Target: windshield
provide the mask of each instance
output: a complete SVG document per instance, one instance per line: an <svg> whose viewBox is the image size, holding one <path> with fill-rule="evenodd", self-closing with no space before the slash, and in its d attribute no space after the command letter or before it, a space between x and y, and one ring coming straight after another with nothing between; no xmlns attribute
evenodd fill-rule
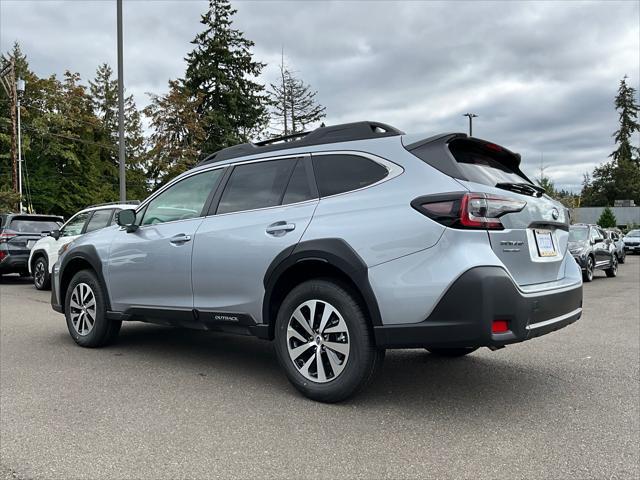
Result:
<svg viewBox="0 0 640 480"><path fill-rule="evenodd" d="M632 230L625 236L630 237L640 237L640 230Z"/></svg>
<svg viewBox="0 0 640 480"><path fill-rule="evenodd" d="M577 228L571 227L569 233L569 242L582 242L587 240L588 236L588 228L581 227Z"/></svg>
<svg viewBox="0 0 640 480"><path fill-rule="evenodd" d="M37 220L15 219L10 222L9 229L10 229L16 232L23 233L40 233L46 231L51 231L59 228L59 224L54 221Z"/></svg>

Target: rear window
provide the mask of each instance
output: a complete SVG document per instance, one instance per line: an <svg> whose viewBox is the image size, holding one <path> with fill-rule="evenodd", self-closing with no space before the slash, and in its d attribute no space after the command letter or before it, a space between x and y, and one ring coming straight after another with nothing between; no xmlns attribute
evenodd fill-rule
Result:
<svg viewBox="0 0 640 480"><path fill-rule="evenodd" d="M569 233L569 242L582 242L588 240L589 229L585 227L579 227L575 228L571 227Z"/></svg>
<svg viewBox="0 0 640 480"><path fill-rule="evenodd" d="M520 183L525 182L529 183L527 179L519 173L519 169L517 165L518 160L516 156L496 145L470 141L458 140L450 143L449 148L466 180L491 186L501 183Z"/></svg>
<svg viewBox="0 0 640 480"><path fill-rule="evenodd" d="M312 156L313 166L320 197L324 197L354 190L368 186L381 180L387 176L388 172L385 167L375 162L360 156L336 154L322 155Z"/></svg>
<svg viewBox="0 0 640 480"><path fill-rule="evenodd" d="M46 231L51 231L59 228L59 224L56 221L28 219L18 219L20 218L11 220L8 228L16 232L23 233L40 233Z"/></svg>
<svg viewBox="0 0 640 480"><path fill-rule="evenodd" d="M520 160L519 156L497 145L475 139L454 139L448 143L448 148L453 158L453 163L448 155L443 156L441 148L429 142L408 150L427 164L428 164L450 176L490 186L495 186L500 183L516 184L531 183L520 170L519 166Z"/></svg>

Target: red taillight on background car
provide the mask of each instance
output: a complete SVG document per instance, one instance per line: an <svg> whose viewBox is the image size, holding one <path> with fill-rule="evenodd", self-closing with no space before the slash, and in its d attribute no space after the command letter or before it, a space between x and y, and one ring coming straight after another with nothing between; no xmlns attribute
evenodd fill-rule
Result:
<svg viewBox="0 0 640 480"><path fill-rule="evenodd" d="M2 261L7 255L8 254L4 251L0 250L0 261Z"/></svg>
<svg viewBox="0 0 640 480"><path fill-rule="evenodd" d="M419 197L410 203L415 209L432 219L446 226L454 228L485 229L504 229L499 217L505 214L520 211L526 206L526 201L517 200L506 197L481 193L456 193Z"/></svg>
<svg viewBox="0 0 640 480"><path fill-rule="evenodd" d="M492 333L505 333L509 331L509 325L507 320L494 320L492 326Z"/></svg>
<svg viewBox="0 0 640 480"><path fill-rule="evenodd" d="M0 233L0 243L5 243L9 241L10 239L15 237L17 235L14 233L9 233L3 232L5 233Z"/></svg>

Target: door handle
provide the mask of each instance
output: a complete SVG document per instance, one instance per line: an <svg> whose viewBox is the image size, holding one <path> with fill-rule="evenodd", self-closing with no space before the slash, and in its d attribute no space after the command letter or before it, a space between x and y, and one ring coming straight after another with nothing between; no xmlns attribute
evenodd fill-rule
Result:
<svg viewBox="0 0 640 480"><path fill-rule="evenodd" d="M170 239L170 243L177 245L185 243L190 241L191 240L191 236L184 234L180 234L176 235Z"/></svg>
<svg viewBox="0 0 640 480"><path fill-rule="evenodd" d="M292 223L288 223L284 221L279 221L281 222L276 222L270 225L266 229L266 233L272 235L282 235L286 233L295 229L296 225Z"/></svg>

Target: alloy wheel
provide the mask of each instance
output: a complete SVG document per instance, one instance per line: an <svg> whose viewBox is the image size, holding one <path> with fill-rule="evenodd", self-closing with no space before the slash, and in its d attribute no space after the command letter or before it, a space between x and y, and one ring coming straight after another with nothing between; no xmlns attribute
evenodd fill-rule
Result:
<svg viewBox="0 0 640 480"><path fill-rule="evenodd" d="M588 279L591 280L592 280L594 273L594 267L593 260L589 257L587 262L587 266L586 270Z"/></svg>
<svg viewBox="0 0 640 480"><path fill-rule="evenodd" d="M299 373L309 380L318 383L325 383L336 379L344 370L348 361L350 350L350 344L349 331L347 325L339 311L332 305L326 301L314 299L304 302L295 309L289 320L287 328L287 345L289 356Z"/></svg>
<svg viewBox="0 0 640 480"><path fill-rule="evenodd" d="M35 267L34 276L35 283L38 288L40 288L43 286L45 278L45 273L46 275L44 263L41 259L36 263Z"/></svg>
<svg viewBox="0 0 640 480"><path fill-rule="evenodd" d="M88 335L93 328L96 320L96 301L94 292L88 284L84 283L79 283L73 290L70 301L70 317L74 329L79 335L84 336Z"/></svg>

